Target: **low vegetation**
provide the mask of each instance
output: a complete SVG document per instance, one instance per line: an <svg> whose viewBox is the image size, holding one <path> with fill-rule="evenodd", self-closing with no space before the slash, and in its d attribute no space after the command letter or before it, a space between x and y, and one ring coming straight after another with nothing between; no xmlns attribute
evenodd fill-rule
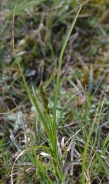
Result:
<svg viewBox="0 0 109 184"><path fill-rule="evenodd" d="M0 3L0 20L1 24L0 37L0 134L0 184L24 184L28 183L33 184L53 184L105 184L109 183L109 101L108 91L109 89L109 66L108 62L109 50L109 42L108 38L109 34L108 20L109 16L108 12L109 2L102 0L78 1L74 0L62 1L58 0L54 1L40 0L18 0L16 2L5 0Z"/></svg>

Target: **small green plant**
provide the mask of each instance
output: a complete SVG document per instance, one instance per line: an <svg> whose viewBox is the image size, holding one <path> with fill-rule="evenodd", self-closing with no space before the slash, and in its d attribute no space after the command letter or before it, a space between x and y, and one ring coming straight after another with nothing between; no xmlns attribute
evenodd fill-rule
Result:
<svg viewBox="0 0 109 184"><path fill-rule="evenodd" d="M1 80L0 89L0 129L0 183L28 183L32 184L37 183L71 184L83 183L81 184L100 183L104 184L109 182L109 175L108 171L109 161L108 150L109 144L108 123L109 125L108 94L108 68L108 61L104 62L107 56L105 44L105 41L100 45L104 36L108 35L104 24L99 22L105 19L106 15L99 19L92 15L98 7L91 2L83 8L79 1L74 0L62 1L58 0L54 1L40 0L25 1L17 0L16 4L7 0L2 3L2 9L4 5L8 11L4 12L5 16L0 16L0 20L2 20L2 29L0 35L4 35L0 40L2 48L0 55L3 59L0 63ZM4 29L10 25L9 21L11 20L13 13L12 40L14 57L7 58L7 53L11 53L10 48L7 48L10 44L11 37L9 32L4 33ZM4 17L8 17L4 24ZM39 72L41 65L41 75L37 73ZM78 12L75 18L75 11L79 11ZM35 78L34 74L38 76L38 79ZM97 10L97 15L99 14L99 10ZM73 18L73 24L70 23ZM93 34L92 38L88 36ZM64 45L61 44L64 39ZM43 79L46 81L40 83ZM68 34L65 33L69 30ZM82 7L81 13L79 13ZM76 21L75 30L74 27Z"/></svg>
<svg viewBox="0 0 109 184"><path fill-rule="evenodd" d="M42 101L44 105L45 113L43 113L39 106L37 99L34 99L28 86L27 85L26 81L24 76L20 65L14 48L14 22L15 14L17 6L18 0L17 2L14 9L13 16L13 26L12 31L13 39L12 37L13 43L13 51L16 62L18 66L24 83L28 94L33 105L36 109L38 113L40 119L44 127L45 133L47 135L48 143L48 147L43 148L43 150L44 154L40 153L41 154L46 156L49 157L51 165L50 167L45 167L43 161L42 162L35 156L37 147L32 146L31 151L32 149L36 160L36 163L35 161L31 154L27 153L25 151L19 155L19 156L25 153L28 157L29 160L37 164L35 164L38 170L38 173L40 178L40 182L43 183L52 183L52 181L49 176L48 173L49 172L53 174L57 183L65 183L65 179L63 170L62 165L62 159L59 155L58 149L59 151L58 144L57 133L56 114L57 105L59 89L60 85L60 77L62 61L63 56L68 40L73 29L79 14L82 7L82 5L80 5L78 12L75 18L67 35L60 54L58 70L57 75L56 86L54 104L53 121L51 118L49 114L48 103L48 101L43 91L42 82L40 85L40 95L42 99ZM24 172L25 174L25 176L30 183L32 183L32 182L26 172ZM13 168L12 170L11 179L11 183L13 183ZM41 146L39 146L38 149L41 149ZM18 156L17 160L19 158Z"/></svg>

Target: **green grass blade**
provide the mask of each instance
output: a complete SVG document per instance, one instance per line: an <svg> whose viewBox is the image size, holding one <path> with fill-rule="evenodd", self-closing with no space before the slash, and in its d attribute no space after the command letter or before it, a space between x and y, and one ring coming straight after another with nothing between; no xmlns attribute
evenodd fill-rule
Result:
<svg viewBox="0 0 109 184"><path fill-rule="evenodd" d="M15 6L14 9L13 14L13 18L12 33L12 38L13 52L15 59L15 60L17 64L21 75L26 89L30 99L33 105L34 105L38 112L39 116L41 119L44 126L46 132L49 138L51 139L51 134L46 121L43 115L43 114L40 109L38 102L36 101L35 100L32 95L30 90L26 82L25 78L23 74L23 72L20 65L17 57L16 52L14 48L14 21L15 13L18 1L17 1Z"/></svg>
<svg viewBox="0 0 109 184"><path fill-rule="evenodd" d="M86 161L88 148L90 141L91 136L94 128L94 126L97 120L97 115L99 111L100 106L100 102L96 111L96 115L93 122L89 133L87 139L84 150L83 157L82 170L82 176L81 180L82 184L85 184L85 171Z"/></svg>
<svg viewBox="0 0 109 184"><path fill-rule="evenodd" d="M68 42L70 36L75 24L79 14L81 10L82 6L80 5L79 9L74 20L71 25L70 29L66 37L61 51L59 59L59 63L56 82L55 96L54 103L53 118L53 126L54 126L53 128L55 132L55 140L54 138L55 144L55 150L57 150L57 145L56 130L56 111L58 98L60 83L60 77L62 62L63 57L66 46Z"/></svg>
<svg viewBox="0 0 109 184"><path fill-rule="evenodd" d="M55 93L54 106L53 119L54 127L56 130L56 110L58 98L59 89L60 85L60 75L61 71L62 61L65 49L67 44L72 31L77 20L79 14L81 10L82 6L80 6L75 18L74 21L73 21L69 31L66 37L61 51L59 61L58 72L57 73L56 86Z"/></svg>
<svg viewBox="0 0 109 184"><path fill-rule="evenodd" d="M108 177L109 177L109 169L106 165L101 156L100 154L99 156L98 152L96 155L98 159L98 163L100 163Z"/></svg>
<svg viewBox="0 0 109 184"><path fill-rule="evenodd" d="M25 153L25 155L31 163L32 163L35 167L37 163L35 158L29 153Z"/></svg>
<svg viewBox="0 0 109 184"><path fill-rule="evenodd" d="M26 179L30 184L34 184L32 180L26 172L24 170L24 174Z"/></svg>

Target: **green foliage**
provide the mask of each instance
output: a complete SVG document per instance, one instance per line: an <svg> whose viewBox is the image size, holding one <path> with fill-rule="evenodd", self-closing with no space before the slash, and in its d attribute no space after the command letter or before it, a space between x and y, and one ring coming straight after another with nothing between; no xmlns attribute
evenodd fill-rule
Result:
<svg viewBox="0 0 109 184"><path fill-rule="evenodd" d="M108 164L109 160L108 153L109 141L108 126L109 120L108 99L108 41L105 40L109 30L106 24L108 17L106 12L103 16L103 11L106 10L106 5L102 3L104 1L97 2L93 1L89 2L83 7L74 0L62 1L58 0L54 1L40 0L42 1L28 0L24 0L23 2L19 0L15 3L6 1L2 5L1 10L5 8L9 11L4 11L4 16L0 13L0 18L2 25L0 44L1 48L0 57L2 60L0 63L0 96L1 94L0 103L0 129L0 163L1 167L0 171L1 183L8 183L11 175L11 183L48 183L83 183L105 183L108 179ZM13 16L13 24L12 28L10 22ZM13 53L10 46L12 42L13 46ZM12 30L12 41L10 34L11 28ZM2 127L5 121L6 127ZM100 7L101 3L104 7ZM40 82L44 79L44 83Z"/></svg>
<svg viewBox="0 0 109 184"><path fill-rule="evenodd" d="M34 184L32 180L26 172L24 170L24 173L25 177L28 182L28 183L33 184Z"/></svg>

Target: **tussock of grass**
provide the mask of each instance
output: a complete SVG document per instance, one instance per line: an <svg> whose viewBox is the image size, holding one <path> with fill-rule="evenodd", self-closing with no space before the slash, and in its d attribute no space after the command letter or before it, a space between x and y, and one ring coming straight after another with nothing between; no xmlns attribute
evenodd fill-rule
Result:
<svg viewBox="0 0 109 184"><path fill-rule="evenodd" d="M0 116L0 129L0 183L32 183L59 183L68 184L75 183L98 184L100 183L105 184L109 182L109 166L108 149L109 145L108 122L108 57L108 46L106 38L108 34L108 30L106 22L107 17L99 6L100 16L102 12L102 17L98 18L99 13L96 15L97 2L86 2L82 5L77 1L53 1L49 2L45 0L39 1L30 1L17 1L16 4L7 2L2 3L1 8L5 15L2 21L2 28L1 32L2 38L0 38L1 49L0 56L2 60L0 63L1 68L0 71L0 96ZM9 32L7 28L12 29L12 40ZM10 23L13 15L13 25ZM13 52L10 46L13 43ZM106 9L106 3L103 8ZM89 13L90 6L92 8ZM40 83L43 79L44 83ZM92 13L95 13L94 18Z"/></svg>

